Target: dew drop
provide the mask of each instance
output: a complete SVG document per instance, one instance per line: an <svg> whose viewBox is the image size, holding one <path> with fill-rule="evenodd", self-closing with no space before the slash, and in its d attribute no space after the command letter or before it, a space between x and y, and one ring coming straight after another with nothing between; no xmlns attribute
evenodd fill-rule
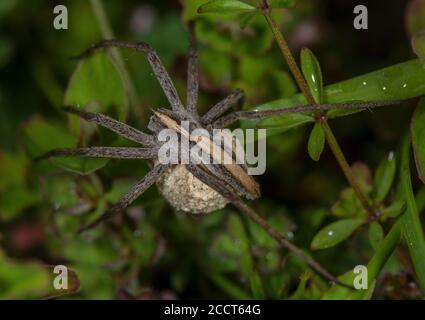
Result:
<svg viewBox="0 0 425 320"><path fill-rule="evenodd" d="M365 81L363 81L363 85L366 86L367 84L367 82Z"/></svg>
<svg viewBox="0 0 425 320"><path fill-rule="evenodd" d="M404 85L403 83L403 88L406 88L407 86L406 82Z"/></svg>
<svg viewBox="0 0 425 320"><path fill-rule="evenodd" d="M329 231L328 232L328 236L333 236L333 231L331 230Z"/></svg>
<svg viewBox="0 0 425 320"><path fill-rule="evenodd" d="M395 152L391 151L388 156L388 160L391 161L394 159L394 153Z"/></svg>
<svg viewBox="0 0 425 320"><path fill-rule="evenodd" d="M293 239L294 235L292 231L288 231L287 236L288 239Z"/></svg>

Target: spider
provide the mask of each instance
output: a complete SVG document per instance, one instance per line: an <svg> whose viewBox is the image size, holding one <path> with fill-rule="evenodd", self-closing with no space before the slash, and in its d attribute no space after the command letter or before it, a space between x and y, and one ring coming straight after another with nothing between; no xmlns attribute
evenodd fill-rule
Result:
<svg viewBox="0 0 425 320"><path fill-rule="evenodd" d="M394 101L372 103L309 105L262 111L238 111L225 115L230 108L244 99L243 90L236 90L212 107L202 116L197 113L198 93L198 55L197 44L192 28L189 28L189 51L187 77L187 102L184 106L169 75L155 50L149 45L143 42L137 43L130 43L117 40L103 40L82 53L77 58L82 59L101 49L116 47L130 49L146 54L149 63L172 109L156 109L150 119L148 127L152 134L146 133L102 114L88 112L76 107L63 107L64 111L80 117L87 121L104 127L127 139L142 145L142 147L95 147L60 149L54 149L39 157L39 159L61 156L96 157L119 159L138 159L151 160L153 164L151 170L124 195L117 203L106 210L104 214L93 222L81 228L80 232L92 228L113 215L123 210L155 183L165 189L163 193L172 205L190 213L209 212L225 206L229 202L241 205L241 197L251 200L261 197L258 183L249 175L245 164L195 164L191 161L187 164L179 164L175 165L158 163L158 151L162 144L157 135L163 128L170 128L176 131L180 136L187 135L178 123L189 121L191 130L202 127L208 130L223 128L241 119L255 119L295 112L308 112L341 108L365 109L395 103Z"/></svg>

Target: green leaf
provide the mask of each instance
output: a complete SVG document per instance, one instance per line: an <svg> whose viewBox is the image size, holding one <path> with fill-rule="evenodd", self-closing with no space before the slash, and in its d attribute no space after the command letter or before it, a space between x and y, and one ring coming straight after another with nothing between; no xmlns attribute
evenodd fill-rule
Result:
<svg viewBox="0 0 425 320"><path fill-rule="evenodd" d="M243 288L239 288L234 282L229 280L225 277L222 275L218 273L208 273L208 276L213 283L219 288L220 288L231 297L238 300L248 300L253 298L249 295L249 294L245 292Z"/></svg>
<svg viewBox="0 0 425 320"><path fill-rule="evenodd" d="M405 209L405 205L406 205L404 201L397 201L388 207L382 210L382 215L386 218L395 218L399 216Z"/></svg>
<svg viewBox="0 0 425 320"><path fill-rule="evenodd" d="M425 183L425 98L422 98L420 101L412 119L411 126L411 136L416 165L419 176L423 183Z"/></svg>
<svg viewBox="0 0 425 320"><path fill-rule="evenodd" d="M393 183L396 171L396 160L393 152L390 152L388 156L382 161L378 168L374 177L374 185L373 189L374 197L377 203L381 203L385 198L390 190Z"/></svg>
<svg viewBox="0 0 425 320"><path fill-rule="evenodd" d="M269 6L272 8L290 8L295 6L296 2L296 0L268 0Z"/></svg>
<svg viewBox="0 0 425 320"><path fill-rule="evenodd" d="M301 274L300 279L299 285L294 293L290 298L292 300L306 300L305 295L305 293L307 285L308 279L309 281L311 279L311 275L309 271L308 271Z"/></svg>
<svg viewBox="0 0 425 320"><path fill-rule="evenodd" d="M258 9L251 5L241 1L233 0L213 0L201 5L198 9L198 13L202 14L203 13L208 13L229 14L238 14L256 11Z"/></svg>
<svg viewBox="0 0 425 320"><path fill-rule="evenodd" d="M44 268L40 265L32 263L14 263L7 261L3 261L0 257L0 282L2 286L2 290L0 292L0 299L30 299L41 298L45 293L47 288L49 288L49 275Z"/></svg>
<svg viewBox="0 0 425 320"><path fill-rule="evenodd" d="M400 181L404 197L406 201L406 212L403 218L403 235L406 241L419 283L424 293L425 291L425 239L420 218L412 188L410 172L410 140L406 137L402 148L402 152L400 176Z"/></svg>
<svg viewBox="0 0 425 320"><path fill-rule="evenodd" d="M360 162L355 162L351 167L353 173L358 185L362 192L363 192L368 195L371 193L373 187L372 184L372 175L371 171L368 166L364 163Z"/></svg>
<svg viewBox="0 0 425 320"><path fill-rule="evenodd" d="M340 198L331 208L333 214L338 217L343 218L352 218L361 216L366 214L366 213L352 188L346 188L341 191Z"/></svg>
<svg viewBox="0 0 425 320"><path fill-rule="evenodd" d="M60 175L49 178L46 182L46 189L47 197L52 207L57 211L62 210L68 208L77 204L80 200L78 196L79 191L77 188L77 183L70 174L63 174L65 175Z"/></svg>
<svg viewBox="0 0 425 320"><path fill-rule="evenodd" d="M1 286L0 295L0 299L36 299L51 298L56 296L60 296L64 294L78 291L80 286L79 279L76 273L72 270L68 269L68 289L63 288L59 290L55 289L52 284L57 274L54 273L54 266L46 265L42 265L38 263L30 261L16 261L6 258L0 250L0 282Z"/></svg>
<svg viewBox="0 0 425 320"><path fill-rule="evenodd" d="M82 108L89 104L97 105L101 106L99 112L117 115L123 121L127 115L128 101L121 76L108 54L102 53L97 53L80 62L71 77L65 94L64 105L70 105L77 106ZM72 117L73 129L79 133L78 118Z"/></svg>
<svg viewBox="0 0 425 320"><path fill-rule="evenodd" d="M355 114L363 111L363 109L331 109L333 110L329 110L326 114L329 119L333 119L338 117L342 117ZM355 101L346 101L349 103L354 103L361 102L357 100Z"/></svg>
<svg viewBox="0 0 425 320"><path fill-rule="evenodd" d="M247 27L253 20L257 15L259 13L255 12L247 12L249 13L244 13L240 15L240 27L243 29Z"/></svg>
<svg viewBox="0 0 425 320"><path fill-rule="evenodd" d="M24 126L23 131L25 146L30 156L34 158L42 155L52 149L57 148L71 148L76 146L77 142L77 138L69 133L69 132L60 125L49 123L38 117L34 117ZM109 159L92 159L65 157L55 157L48 160L55 165L67 170L83 174L87 174L105 166Z"/></svg>
<svg viewBox="0 0 425 320"><path fill-rule="evenodd" d="M275 70L272 72L272 76L276 85L278 91L280 95L285 96L292 96L297 92L297 88L295 83L291 76L286 72L284 71L279 70Z"/></svg>
<svg viewBox="0 0 425 320"><path fill-rule="evenodd" d="M136 182L134 179L115 179L112 183L110 190L104 195L104 198L110 203L115 203L119 201L122 197Z"/></svg>
<svg viewBox="0 0 425 320"><path fill-rule="evenodd" d="M323 299L328 300L362 299L372 294L368 291L373 289L375 280L399 243L401 235L401 222L399 219L393 226L390 231L386 236L377 249L374 255L367 265L368 273L368 282L369 290L365 292L364 290L351 290L341 286L335 285L332 287L324 294ZM340 281L352 287L355 275L351 270L338 278Z"/></svg>
<svg viewBox="0 0 425 320"><path fill-rule="evenodd" d="M380 244L383 240L384 236L384 232L382 226L377 222L372 222L369 226L368 236L370 244L371 244L372 248L376 251Z"/></svg>
<svg viewBox="0 0 425 320"><path fill-rule="evenodd" d="M0 220L4 222L11 220L15 218L19 215L23 215L26 211L23 209L30 207L30 206L39 204L42 197L41 196L40 192L36 191L29 190L23 185L13 185L0 192Z"/></svg>
<svg viewBox="0 0 425 320"><path fill-rule="evenodd" d="M334 246L341 242L347 238L359 227L364 223L364 219L345 219L332 223L325 227L317 233L313 240L311 244L311 249L314 250L326 249Z"/></svg>
<svg viewBox="0 0 425 320"><path fill-rule="evenodd" d="M322 124L316 123L318 124L315 124L312 131L311 132L308 143L308 152L310 156L314 161L318 161L323 150L325 145L325 133L321 125Z"/></svg>
<svg viewBox="0 0 425 320"><path fill-rule="evenodd" d="M271 129L276 128L280 129L279 132L285 131L287 130L296 128L306 124L314 122L314 118L311 115L292 113L294 114L288 114L284 116L278 117L269 118L264 120L259 123L258 128L267 128Z"/></svg>
<svg viewBox="0 0 425 320"><path fill-rule="evenodd" d="M251 289L253 296L254 299L264 299L265 297L264 289L263 284L261 278L258 273L259 272L253 271L250 276L250 281Z"/></svg>
<svg viewBox="0 0 425 320"><path fill-rule="evenodd" d="M403 100L425 95L425 69L422 63L419 59L415 59L356 77L324 87L323 96L323 100L329 103L343 103L355 101L359 101L360 96L362 102L388 100ZM279 108L290 107L308 104L305 98L302 94L298 94L292 97L276 100L251 108L262 111ZM267 124L272 124L276 128L278 127L279 119L285 116L266 119L258 123L266 128ZM250 121L242 121L241 125L245 127L252 127L256 125L256 122ZM282 130L275 130L268 132L268 135L283 132L285 128ZM344 111L339 115L345 115ZM339 116L338 112L335 116Z"/></svg>
<svg viewBox="0 0 425 320"><path fill-rule="evenodd" d="M307 48L303 48L301 52L301 63L302 71L312 93L317 103L322 103L323 85L323 79L321 70L320 65L317 59L311 50Z"/></svg>

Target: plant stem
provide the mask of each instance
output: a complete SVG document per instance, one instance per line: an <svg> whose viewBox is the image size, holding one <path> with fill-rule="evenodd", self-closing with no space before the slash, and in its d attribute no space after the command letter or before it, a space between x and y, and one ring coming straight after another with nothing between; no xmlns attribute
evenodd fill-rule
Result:
<svg viewBox="0 0 425 320"><path fill-rule="evenodd" d="M370 216L375 216L374 210L370 205L367 199L359 187L357 183L353 173L335 137L332 130L326 120L321 123L324 130L327 142L343 172L365 210L367 211Z"/></svg>
<svg viewBox="0 0 425 320"><path fill-rule="evenodd" d="M125 89L133 107L132 110L136 112L138 117L141 119L146 119L145 109L141 107L141 102L138 96L130 76L125 66L123 58L119 50L115 48L110 48L112 49L108 49L112 58L112 59L120 73L124 84ZM115 37L106 14L101 0L90 0L91 5L103 38L106 40L114 39ZM126 117L126 114L123 116Z"/></svg>
<svg viewBox="0 0 425 320"><path fill-rule="evenodd" d="M309 88L307 83L304 78L293 56L288 45L280 31L279 27L276 22L273 18L270 13L266 12L264 15L271 29L277 43L282 53L285 58L290 69L296 81L298 86L303 93L307 100L309 104L317 104Z"/></svg>
<svg viewBox="0 0 425 320"><path fill-rule="evenodd" d="M410 170L410 149L411 143L409 134L408 134L403 141L402 152L400 178L403 194L406 202L406 212L402 219L403 225L403 235L406 241L416 273L418 281L423 293L425 293L425 238L417 204L413 192Z"/></svg>
<svg viewBox="0 0 425 320"><path fill-rule="evenodd" d="M278 25L272 16L268 5L267 0L263 0L261 6L263 13L279 47L294 77L300 89L310 104L317 104L306 81L303 76L282 34ZM326 140L349 183L355 192L365 210L372 216L375 216L374 210L370 205L366 197L359 187L354 177L354 175L329 125L326 118L320 110L316 110L315 114L317 121L321 123L326 135Z"/></svg>

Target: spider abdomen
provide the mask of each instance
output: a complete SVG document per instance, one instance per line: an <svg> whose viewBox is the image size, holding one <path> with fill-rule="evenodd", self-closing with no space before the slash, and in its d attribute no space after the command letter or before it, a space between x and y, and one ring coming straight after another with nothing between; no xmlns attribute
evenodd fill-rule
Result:
<svg viewBox="0 0 425 320"><path fill-rule="evenodd" d="M159 189L163 195L175 209L196 214L207 213L223 208L224 206L230 202L224 197L197 178L186 169L184 165L176 165L166 171L157 183Z"/></svg>

